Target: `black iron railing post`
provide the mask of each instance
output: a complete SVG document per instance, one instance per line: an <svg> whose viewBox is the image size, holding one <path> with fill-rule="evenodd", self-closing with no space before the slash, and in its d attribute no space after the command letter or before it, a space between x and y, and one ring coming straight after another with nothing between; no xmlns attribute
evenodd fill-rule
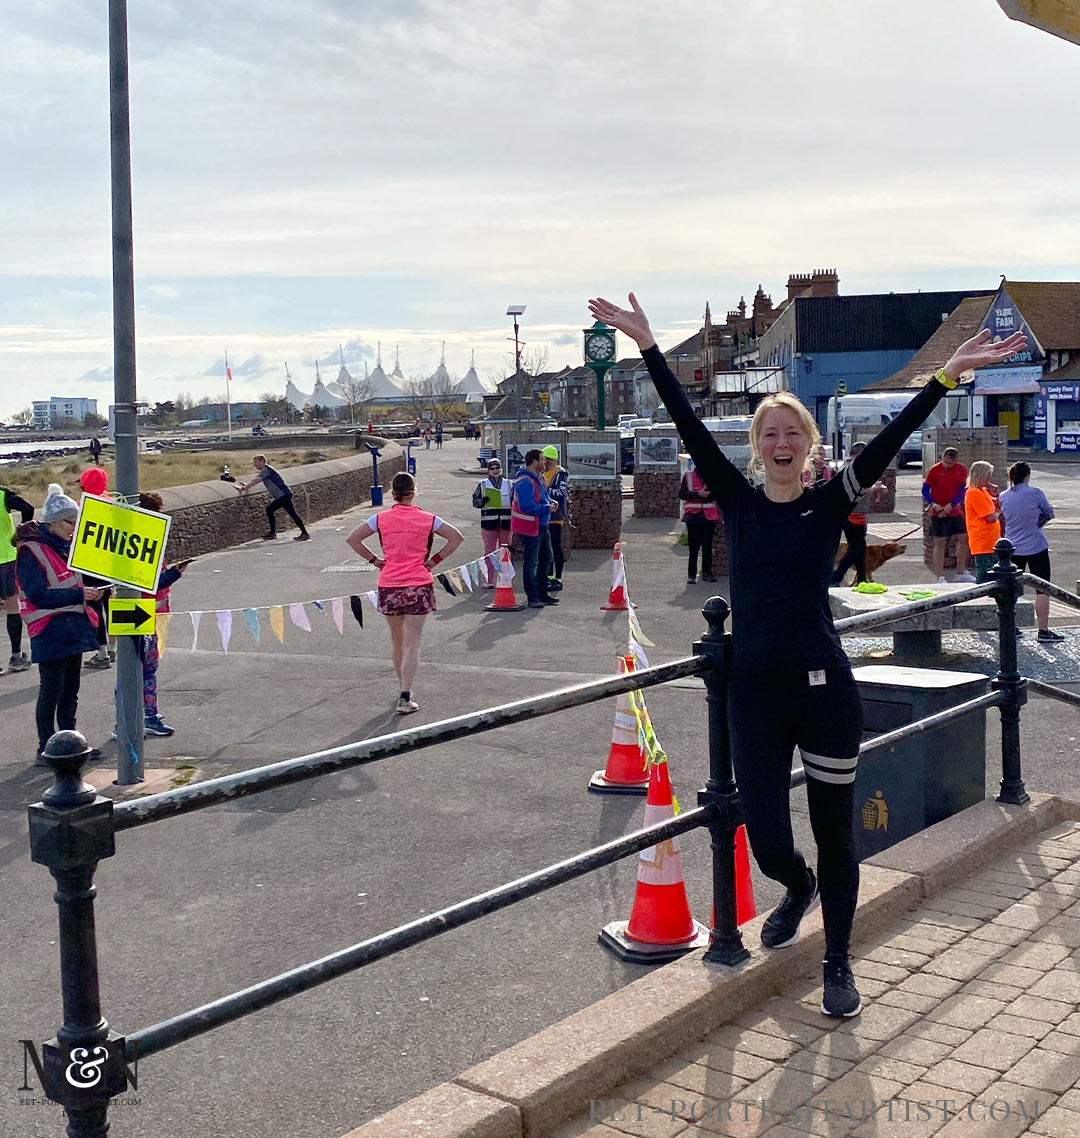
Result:
<svg viewBox="0 0 1080 1138"><path fill-rule="evenodd" d="M710 945L703 959L732 966L750 957L738 928L736 909L735 836L741 819L731 757L728 724L727 694L730 653L730 634L723 629L730 610L722 597L712 597L705 604L703 614L708 624L707 633L693 645L694 655L709 658L714 664L704 675L708 713L710 768L706 787L698 793L698 805L711 807L710 823L713 863L713 926L710 936Z"/></svg>
<svg viewBox="0 0 1080 1138"><path fill-rule="evenodd" d="M1003 538L996 543L994 550L998 559L989 573L995 584L993 595L998 606L999 670L991 686L1008 697L1000 706L1002 746L1002 776L997 801L1009 804L1022 804L1029 801L1022 776L1020 741L1020 710L1027 700L1026 681L1019 675L1017 650L1016 601L1024 593L1019 571L1012 560L1014 548L1011 542Z"/></svg>
<svg viewBox="0 0 1080 1138"><path fill-rule="evenodd" d="M32 861L47 866L58 886L54 895L59 911L59 943L64 1024L41 1051L46 1094L67 1110L69 1138L104 1138L108 1131L107 1112L109 1098L127 1089L123 1040L111 1031L101 1014L94 909L95 887L92 880L99 860L115 853L112 819L113 803L81 779L81 769L91 754L85 738L76 731L62 731L51 737L43 753L55 775L54 785L28 810Z"/></svg>

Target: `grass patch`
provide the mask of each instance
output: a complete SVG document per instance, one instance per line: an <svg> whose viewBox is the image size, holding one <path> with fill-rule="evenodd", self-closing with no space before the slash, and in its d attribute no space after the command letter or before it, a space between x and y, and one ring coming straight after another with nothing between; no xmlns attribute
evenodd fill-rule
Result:
<svg viewBox="0 0 1080 1138"><path fill-rule="evenodd" d="M232 451L224 450L177 453L144 454L139 456L139 489L146 491L213 480L219 477L226 463L238 480L248 480L254 473L251 450ZM62 456L36 467L24 469L0 469L0 483L22 495L35 504L39 504L49 484L55 482L61 484L66 492L77 499L81 491L77 476L91 464L72 460L72 456ZM288 469L317 461L347 457L358 453L351 445L329 446L318 452L284 449L267 452L270 464L287 474ZM115 462L110 459L101 463L108 473L110 488L115 488Z"/></svg>

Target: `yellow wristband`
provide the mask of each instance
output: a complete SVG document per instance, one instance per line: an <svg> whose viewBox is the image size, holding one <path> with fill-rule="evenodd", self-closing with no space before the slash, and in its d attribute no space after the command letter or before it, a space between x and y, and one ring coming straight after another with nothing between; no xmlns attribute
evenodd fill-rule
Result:
<svg viewBox="0 0 1080 1138"><path fill-rule="evenodd" d="M932 377L949 390L956 388L958 384L959 380L950 379L943 368L939 368Z"/></svg>

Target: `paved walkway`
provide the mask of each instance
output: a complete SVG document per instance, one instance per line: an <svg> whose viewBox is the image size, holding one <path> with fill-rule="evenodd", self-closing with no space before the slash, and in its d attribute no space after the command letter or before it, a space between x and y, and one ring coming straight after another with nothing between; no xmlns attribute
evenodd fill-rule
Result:
<svg viewBox="0 0 1080 1138"><path fill-rule="evenodd" d="M867 1006L860 1017L838 1022L820 1015L821 968L800 975L781 995L766 1001L606 1097L588 1104L591 1112L557 1131L559 1138L613 1138L613 1133L662 1138L682 1134L715 1133L737 1138L855 1135L859 1138L920 1138L966 1134L1007 1138L1024 1133L1064 1138L1080 1136L1080 937L1080 823L1066 822L1049 829L855 946L853 967Z"/></svg>

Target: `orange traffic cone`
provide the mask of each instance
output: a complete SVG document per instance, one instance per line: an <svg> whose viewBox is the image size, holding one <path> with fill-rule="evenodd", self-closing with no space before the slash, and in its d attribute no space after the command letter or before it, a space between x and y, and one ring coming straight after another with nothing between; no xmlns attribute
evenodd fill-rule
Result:
<svg viewBox="0 0 1080 1138"><path fill-rule="evenodd" d="M677 839L672 838L642 850L639 856L638 880L630 921L609 923L599 934L599 942L622 959L643 963L658 963L674 959L693 949L706 946L709 941L709 931L695 921L691 914L686 893L681 855L678 850ZM651 825L674 817L674 806L667 761L652 764L645 814L645 825Z"/></svg>
<svg viewBox="0 0 1080 1138"><path fill-rule="evenodd" d="M519 611L525 608L524 604L518 602L514 592L513 583L514 570L511 563L509 547L504 546L502 559L498 566L498 581L493 602L485 607L485 611Z"/></svg>
<svg viewBox="0 0 1080 1138"><path fill-rule="evenodd" d="M736 902L736 924L741 925L757 915L756 905L750 868L749 853L745 825L738 825L735 834L735 880ZM716 928L716 913L714 905L710 924L712 928Z"/></svg>
<svg viewBox="0 0 1080 1138"><path fill-rule="evenodd" d="M739 925L754 918L757 913L751 874L746 829L744 825L739 825L736 830L735 867L736 889L736 921Z"/></svg>
<svg viewBox="0 0 1080 1138"><path fill-rule="evenodd" d="M640 741L636 718L627 693L617 695L615 718L606 769L595 771L587 790L597 793L622 794L645 794L649 786L648 760ZM633 655L618 656L619 673L623 674L636 670Z"/></svg>
<svg viewBox="0 0 1080 1138"><path fill-rule="evenodd" d="M625 586L625 568L621 555L621 543L616 543L613 556L613 581L607 603L601 605L601 610L616 611L626 611L630 607L637 608L636 604L628 603Z"/></svg>

